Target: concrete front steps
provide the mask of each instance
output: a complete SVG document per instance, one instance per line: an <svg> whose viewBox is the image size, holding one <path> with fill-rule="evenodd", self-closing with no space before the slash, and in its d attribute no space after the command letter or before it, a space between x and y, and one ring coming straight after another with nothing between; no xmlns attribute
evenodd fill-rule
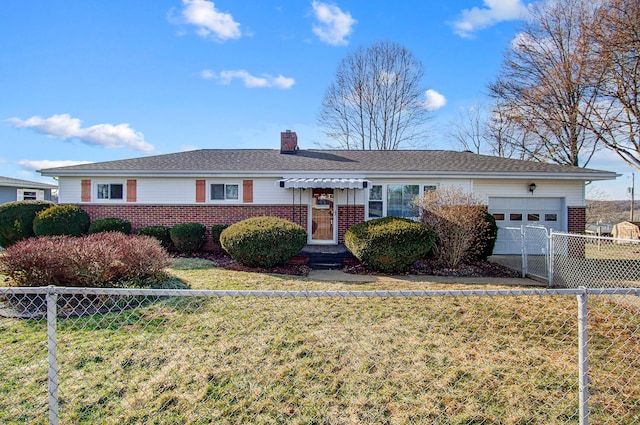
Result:
<svg viewBox="0 0 640 425"><path fill-rule="evenodd" d="M353 264L357 261L353 255L349 252L343 244L337 245L306 245L296 257L301 257L308 258L308 264L311 269L318 270L329 270L342 269L345 264Z"/></svg>

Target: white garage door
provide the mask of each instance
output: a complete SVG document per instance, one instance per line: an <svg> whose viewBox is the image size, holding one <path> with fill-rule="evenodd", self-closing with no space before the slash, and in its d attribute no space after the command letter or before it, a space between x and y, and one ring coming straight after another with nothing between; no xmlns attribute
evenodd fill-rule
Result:
<svg viewBox="0 0 640 425"><path fill-rule="evenodd" d="M489 211L494 217L498 226L498 234L493 254L521 254L521 247L520 226L525 225L536 225L559 231L563 230L564 223L563 204L563 198L502 198L494 197L489 199ZM518 230L507 229L516 227Z"/></svg>

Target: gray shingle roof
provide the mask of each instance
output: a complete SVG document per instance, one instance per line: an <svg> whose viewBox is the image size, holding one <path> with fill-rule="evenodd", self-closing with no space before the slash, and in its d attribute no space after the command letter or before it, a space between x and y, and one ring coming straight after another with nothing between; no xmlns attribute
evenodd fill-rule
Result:
<svg viewBox="0 0 640 425"><path fill-rule="evenodd" d="M221 173L246 172L246 174L272 172L308 172L316 174L324 172L401 173L413 172L417 174L456 173L467 175L482 175L488 173L532 173L577 174L586 179L590 176L597 178L615 178L616 173L568 166L494 157L466 152L435 150L359 151L335 150L300 150L293 154L281 154L279 150L259 149L232 149L228 150L204 149L200 150L121 160L85 164L40 170L46 176L58 176L113 172L119 174L126 173L161 174L192 173L196 172Z"/></svg>
<svg viewBox="0 0 640 425"><path fill-rule="evenodd" d="M0 176L0 186L16 187L23 188L46 189L55 189L58 187L55 185L46 183L36 182L31 181L12 178L8 177Z"/></svg>

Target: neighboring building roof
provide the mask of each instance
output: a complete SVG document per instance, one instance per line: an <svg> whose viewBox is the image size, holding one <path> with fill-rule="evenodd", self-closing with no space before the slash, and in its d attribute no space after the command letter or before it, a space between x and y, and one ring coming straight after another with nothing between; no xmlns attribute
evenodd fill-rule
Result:
<svg viewBox="0 0 640 425"><path fill-rule="evenodd" d="M560 165L495 157L465 152L434 150L360 151L352 150L300 150L290 154L282 154L279 150L259 149L232 149L228 150L205 149L192 151L129 159L85 164L39 170L45 176L139 175L170 176L245 175L281 175L285 173L304 173L318 175L395 175L426 176L441 177L452 176L483 177L558 178L586 180L600 180L615 179L618 175L612 172Z"/></svg>
<svg viewBox="0 0 640 425"><path fill-rule="evenodd" d="M57 189L57 186L52 184L23 180L0 176L0 186L9 187L25 188L38 189Z"/></svg>

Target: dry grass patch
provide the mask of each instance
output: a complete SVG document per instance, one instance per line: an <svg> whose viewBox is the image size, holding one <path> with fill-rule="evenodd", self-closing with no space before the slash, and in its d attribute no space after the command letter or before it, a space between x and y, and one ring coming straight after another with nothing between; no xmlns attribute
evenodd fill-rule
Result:
<svg viewBox="0 0 640 425"><path fill-rule="evenodd" d="M169 298L118 313L62 320L58 323L60 373L61 423L94 424L170 423L265 424L418 424L498 424L577 423L577 402L576 302L574 297L546 296L491 297L367 298L348 296L312 298ZM604 423L613 419L630 424L640 419L640 378L640 348L635 340L640 324L639 311L596 298L590 304L593 384L591 422ZM41 321L0 320L0 422L46 423L45 340ZM385 289L380 284L334 284L280 276L268 276L209 268L171 272L196 289ZM396 282L397 289L435 289L410 282Z"/></svg>

